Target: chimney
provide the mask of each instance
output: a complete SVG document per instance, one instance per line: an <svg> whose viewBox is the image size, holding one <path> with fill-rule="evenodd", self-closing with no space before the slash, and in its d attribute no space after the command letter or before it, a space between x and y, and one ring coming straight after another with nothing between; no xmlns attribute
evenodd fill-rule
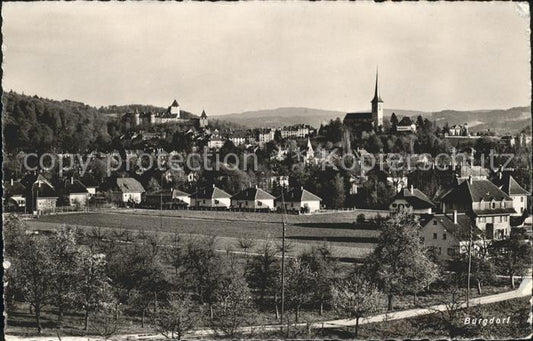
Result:
<svg viewBox="0 0 533 341"><path fill-rule="evenodd" d="M454 210L453 213L453 220L454 224L457 224L457 210Z"/></svg>
<svg viewBox="0 0 533 341"><path fill-rule="evenodd" d="M215 188L216 187L215 184L212 184L212 187Z"/></svg>
<svg viewBox="0 0 533 341"><path fill-rule="evenodd" d="M473 183L473 179L471 175L470 174L468 180L469 184L472 184Z"/></svg>
<svg viewBox="0 0 533 341"><path fill-rule="evenodd" d="M410 192L412 196L414 193L414 187L412 184L410 187Z"/></svg>
<svg viewBox="0 0 533 341"><path fill-rule="evenodd" d="M11 179L10 183L11 181L11 186L13 186L14 182L12 177Z"/></svg>
<svg viewBox="0 0 533 341"><path fill-rule="evenodd" d="M71 175L70 182L71 186L73 183L73 178Z"/></svg>

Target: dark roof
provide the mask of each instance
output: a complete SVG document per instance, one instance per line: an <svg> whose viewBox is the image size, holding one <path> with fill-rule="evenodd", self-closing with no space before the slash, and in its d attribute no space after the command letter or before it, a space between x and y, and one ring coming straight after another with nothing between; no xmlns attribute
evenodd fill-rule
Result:
<svg viewBox="0 0 533 341"><path fill-rule="evenodd" d="M286 202L291 202L312 201L321 201L322 199L314 194L306 190L302 187L298 187L291 190L283 194L283 199ZM275 199L279 201L282 200L282 196L281 195Z"/></svg>
<svg viewBox="0 0 533 341"><path fill-rule="evenodd" d="M468 240L470 236L470 231L471 227L474 236L481 236L481 230L476 227L469 216L463 213L457 213L457 224L455 224L453 218L453 214L442 214L428 215L422 218L420 222L424 227L432 221L436 219L443 225L444 229L455 237L459 240Z"/></svg>
<svg viewBox="0 0 533 341"><path fill-rule="evenodd" d="M348 113L346 114L344 119L355 120L369 120L373 119L372 114L372 112L354 112L352 113Z"/></svg>
<svg viewBox="0 0 533 341"><path fill-rule="evenodd" d="M132 178L117 178L116 183L118 188L120 192L126 193L137 192L144 193L145 191L142 185L136 179Z"/></svg>
<svg viewBox="0 0 533 341"><path fill-rule="evenodd" d="M65 188L67 193L69 194L78 193L88 193L86 186L80 181L76 179L72 181L72 184L69 179L65 184Z"/></svg>
<svg viewBox="0 0 533 341"><path fill-rule="evenodd" d="M406 200L412 207L416 209L420 209L431 208L435 206L431 200L421 191L415 188L412 189L412 193L410 189L404 188L395 196L393 200L402 199Z"/></svg>
<svg viewBox="0 0 533 341"><path fill-rule="evenodd" d="M506 207L508 208L503 208L485 209L481 210L475 209L473 211L475 215L492 215L505 214L509 214L516 213L516 211L511 207Z"/></svg>
<svg viewBox="0 0 533 341"><path fill-rule="evenodd" d="M414 123L413 122L410 117L405 116L405 117L402 118L398 124L398 126L410 126Z"/></svg>
<svg viewBox="0 0 533 341"><path fill-rule="evenodd" d="M501 179L499 179L495 180L495 184L504 192L508 195L530 195L530 193L519 184L511 175L507 173L507 174L503 175Z"/></svg>
<svg viewBox="0 0 533 341"><path fill-rule="evenodd" d="M215 186L211 186L213 187L207 187L201 188L196 192L190 195L189 197L197 199L206 199L227 198L231 198L231 195Z"/></svg>
<svg viewBox="0 0 533 341"><path fill-rule="evenodd" d="M38 182L36 181L32 186L32 192L34 196L41 198L57 198L58 196L55 190L50 184L48 181L42 181Z"/></svg>
<svg viewBox="0 0 533 341"><path fill-rule="evenodd" d="M170 196L172 195L172 191L169 189L162 189L164 190L160 190L148 192L147 191L146 196L149 197L153 196L156 197L166 196Z"/></svg>
<svg viewBox="0 0 533 341"><path fill-rule="evenodd" d="M457 198L467 199L472 202L479 202L482 200L487 201L496 200L494 201L510 200L506 193L499 189L498 187L488 180L472 180L472 183L467 179L443 196L442 200L445 201L455 200Z"/></svg>
<svg viewBox="0 0 533 341"><path fill-rule="evenodd" d="M26 188L22 183L18 181L14 181L12 185L9 181L4 187L5 189L5 197L9 197L17 195L25 195Z"/></svg>
<svg viewBox="0 0 533 341"><path fill-rule="evenodd" d="M238 193L231 197L232 200L260 200L275 199L275 197L267 192L259 188L253 187L244 190Z"/></svg>
<svg viewBox="0 0 533 341"><path fill-rule="evenodd" d="M87 188L90 187L98 187L98 183L94 177L90 174L86 174L81 180L81 181Z"/></svg>
<svg viewBox="0 0 533 341"><path fill-rule="evenodd" d="M207 116L205 112L205 110L203 110L201 114L201 118L207 118Z"/></svg>
<svg viewBox="0 0 533 341"><path fill-rule="evenodd" d="M171 107L178 107L179 105L176 99L172 102Z"/></svg>
<svg viewBox="0 0 533 341"><path fill-rule="evenodd" d="M175 197L184 196L188 196L191 194L175 189L174 188L173 195Z"/></svg>

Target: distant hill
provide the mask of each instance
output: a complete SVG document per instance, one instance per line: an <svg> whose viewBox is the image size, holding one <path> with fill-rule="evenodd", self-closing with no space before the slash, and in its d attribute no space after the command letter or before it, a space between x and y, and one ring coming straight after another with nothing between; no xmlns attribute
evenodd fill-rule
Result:
<svg viewBox="0 0 533 341"><path fill-rule="evenodd" d="M420 115L433 121L442 126L447 123L450 125L468 123L473 131L484 130L488 128L501 132L516 132L531 124L531 107L515 107L508 109L480 110L465 111L447 110L432 112L415 110L397 109L385 109L385 117L389 117L393 112L400 117L406 116L415 117ZM327 122L338 117L343 119L345 112L331 110L327 110L299 107L287 107L283 108L260 110L216 116L219 119L240 124L251 128L268 127L279 127L289 125L305 123L318 128L322 122Z"/></svg>

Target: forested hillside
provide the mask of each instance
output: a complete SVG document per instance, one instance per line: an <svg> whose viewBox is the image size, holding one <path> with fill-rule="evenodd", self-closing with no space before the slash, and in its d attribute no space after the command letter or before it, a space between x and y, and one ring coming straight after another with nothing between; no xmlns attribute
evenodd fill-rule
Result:
<svg viewBox="0 0 533 341"><path fill-rule="evenodd" d="M4 147L6 152L29 151L53 151L51 150L74 152L81 152L97 145L107 145L111 142L113 135L119 134L108 125L108 119L95 108L82 103L65 100L58 101L42 98L35 96L31 97L13 92L3 93L3 111L2 109Z"/></svg>

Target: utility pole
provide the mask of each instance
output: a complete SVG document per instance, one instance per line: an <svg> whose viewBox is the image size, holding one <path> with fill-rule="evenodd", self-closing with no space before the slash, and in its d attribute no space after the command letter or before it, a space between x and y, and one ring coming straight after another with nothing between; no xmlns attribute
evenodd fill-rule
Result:
<svg viewBox="0 0 533 341"><path fill-rule="evenodd" d="M472 224L470 224L469 238L468 257L468 267L467 284L466 303L467 310L469 307L470 285L471 269L471 252L473 240L473 235Z"/></svg>
<svg viewBox="0 0 533 341"><path fill-rule="evenodd" d="M282 242L281 273L281 307L280 320L281 330L283 330L284 313L285 297L285 290L284 286L285 274L285 270L284 266L285 260L285 231L286 229L284 216L285 210L284 194L283 189L281 193L282 205Z"/></svg>

